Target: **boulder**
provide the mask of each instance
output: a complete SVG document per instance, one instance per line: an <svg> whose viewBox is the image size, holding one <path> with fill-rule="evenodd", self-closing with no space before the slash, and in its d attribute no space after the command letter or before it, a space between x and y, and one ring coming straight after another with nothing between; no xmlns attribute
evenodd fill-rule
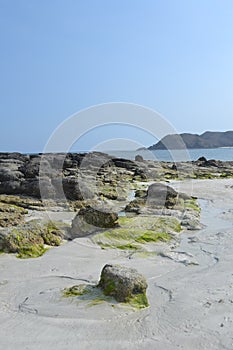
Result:
<svg viewBox="0 0 233 350"><path fill-rule="evenodd" d="M110 265L106 264L103 268L98 286L103 290L104 294L114 297L118 302L130 302L130 300L144 300L144 307L149 305L146 296L147 283L145 278L135 269L126 267L119 265Z"/></svg>
<svg viewBox="0 0 233 350"><path fill-rule="evenodd" d="M86 236L97 231L99 229L112 228L117 226L118 214L111 212L100 211L95 209L90 206L86 206L88 207L81 208L76 216L72 221L71 234L71 238L80 237Z"/></svg>
<svg viewBox="0 0 233 350"><path fill-rule="evenodd" d="M148 187L147 194L147 204L151 206L154 206L159 207L163 206L167 208L173 207L176 203L177 198L178 194L174 189L169 186L159 183L154 183Z"/></svg>
<svg viewBox="0 0 233 350"><path fill-rule="evenodd" d="M139 162L143 162L144 160L142 156L140 155L136 155L135 157L135 161Z"/></svg>
<svg viewBox="0 0 233 350"><path fill-rule="evenodd" d="M214 159L207 160L205 157L200 157L196 162L197 165L203 167L221 167L223 165L222 162Z"/></svg>
<svg viewBox="0 0 233 350"><path fill-rule="evenodd" d="M127 204L125 208L125 212L129 212L137 214L141 213L140 212L141 207L144 206L146 201L144 197L143 198L139 197L137 198L136 198L128 204Z"/></svg>

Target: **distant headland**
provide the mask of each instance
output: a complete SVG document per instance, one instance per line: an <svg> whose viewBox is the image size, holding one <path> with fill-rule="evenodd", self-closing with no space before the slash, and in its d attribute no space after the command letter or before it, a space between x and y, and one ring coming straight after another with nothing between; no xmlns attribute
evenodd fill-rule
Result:
<svg viewBox="0 0 233 350"><path fill-rule="evenodd" d="M184 149L184 147L191 149L207 149L214 148L229 147L233 147L233 131L219 132L213 132L207 131L200 135L196 134L187 133L175 134L168 135L163 138L157 143L147 148L150 150L179 149Z"/></svg>

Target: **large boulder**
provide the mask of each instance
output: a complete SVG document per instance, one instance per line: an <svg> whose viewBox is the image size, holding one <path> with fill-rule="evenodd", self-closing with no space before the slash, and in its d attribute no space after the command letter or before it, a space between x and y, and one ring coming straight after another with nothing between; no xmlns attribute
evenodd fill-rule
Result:
<svg viewBox="0 0 233 350"><path fill-rule="evenodd" d="M118 216L116 213L110 212L101 211L93 208L90 206L86 206L88 207L81 208L76 216L72 221L71 234L71 238L87 236L88 235L99 230L99 229L112 228L117 225Z"/></svg>
<svg viewBox="0 0 233 350"><path fill-rule="evenodd" d="M148 306L148 302L146 296L147 283L145 278L135 269L122 266L118 265L110 265L106 264L103 268L98 286L103 290L104 294L114 297L118 302L129 302L133 300L137 300L142 307Z"/></svg>
<svg viewBox="0 0 233 350"><path fill-rule="evenodd" d="M161 207L163 206L167 208L173 207L176 203L178 197L178 193L172 188L169 186L159 183L154 183L148 187L147 194L147 204L151 206Z"/></svg>

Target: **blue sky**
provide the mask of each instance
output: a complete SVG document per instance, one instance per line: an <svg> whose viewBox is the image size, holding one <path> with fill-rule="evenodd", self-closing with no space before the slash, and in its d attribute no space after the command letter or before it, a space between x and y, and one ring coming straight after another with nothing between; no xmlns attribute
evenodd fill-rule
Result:
<svg viewBox="0 0 233 350"><path fill-rule="evenodd" d="M201 133L207 130L232 130L233 101L233 0L90 0L0 0L0 118L1 122L0 151L10 151L33 152L42 151L51 133L63 120L80 110L96 104L121 101L139 104L157 110L171 123L178 132L188 132ZM108 129L108 137L127 134L129 138L139 138L140 143L150 145L153 140L151 136L133 129L125 131L119 126L113 130ZM91 137L86 136L78 147L84 149L90 148L93 144L104 141L106 130L100 133L92 133Z"/></svg>

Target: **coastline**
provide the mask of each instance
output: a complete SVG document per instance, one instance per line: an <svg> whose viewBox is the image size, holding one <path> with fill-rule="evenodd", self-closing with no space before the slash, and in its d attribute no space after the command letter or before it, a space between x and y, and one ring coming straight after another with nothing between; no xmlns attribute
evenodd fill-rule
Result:
<svg viewBox="0 0 233 350"><path fill-rule="evenodd" d="M233 182L233 162L208 161L204 159L193 162L175 164L140 160L132 162L125 159L116 159L112 165L96 171L94 166L96 159L94 154L94 162L86 170L89 189L92 189L93 178L97 173L98 189L101 193L91 204L104 202L107 206L111 203L121 211L129 201L134 211L135 194L138 193L140 202L150 186L154 183L170 187L180 195L196 198L201 208L200 221L202 225L187 229L183 224L182 231L175 234L169 242L164 241L152 242L148 250L115 249L97 244L92 235L76 236L57 247L51 247L42 256L32 259L17 259L15 254L0 254L0 288L1 300L0 307L1 339L2 345L6 350L14 348L36 350L42 348L46 350L53 348L55 343L58 350L79 348L84 349L134 349L161 348L171 350L182 347L192 350L230 348L233 340L231 333L233 320L232 277L232 248L233 204L232 200ZM111 301L87 299L81 301L77 298L64 298L63 290L77 284L85 283L93 285L98 282L101 270L106 263L121 264L127 267L135 268L146 277L148 284L147 295L150 307L140 310L136 310L127 305ZM25 205L28 211L25 215L26 222L49 219L69 225L82 207L76 197L71 197L67 202L70 206L68 210L57 202L43 202L37 197L25 197L24 193L18 194L2 194L0 198L4 205ZM36 189L39 157L35 156L25 162L24 158L16 159L9 158L1 163L2 174L17 176L21 172L20 180ZM80 169L73 166L80 160L79 155L68 155L61 177L67 181L76 177ZM135 229L140 229L144 218L152 220L159 210L154 208L150 209L142 203L132 219L142 223ZM171 208L167 207L161 210L167 221L173 214L175 219L180 212L177 207L170 203ZM199 222L199 212L192 202L184 211L195 215ZM69 187L68 195L80 195ZM124 217L119 217L119 222L125 222ZM72 180L71 185L76 187L76 182ZM25 185L18 189L25 190ZM51 163L55 158L49 158ZM48 207L42 208L47 203Z"/></svg>
<svg viewBox="0 0 233 350"><path fill-rule="evenodd" d="M67 346L71 349L82 348L109 349L109 345L114 349L145 349L149 346L168 349L175 349L181 345L189 349L203 349L230 348L232 342L233 302L231 297L232 281L232 261L231 248L233 238L231 234L233 213L232 194L233 179L220 180L193 180L193 194L203 200L201 220L206 227L198 231L181 233L179 246L162 256L158 254L150 258L133 257L129 258L126 253L115 250L102 250L91 243L88 238L80 238L59 247L52 249L39 259L19 260L13 256L4 254L0 256L0 265L1 275L0 288L2 297L1 308L1 342L5 350L15 348L22 349L28 348L33 349L51 349L56 338L56 349L63 349ZM58 292L63 288L83 280L94 282L98 281L100 270L106 262L111 263L119 263L137 269L146 276L149 285L148 296L150 307L141 311L133 311L121 306L112 307L108 303L86 306L73 301L63 300ZM189 180L171 184L180 188L185 192L190 185ZM163 243L158 249L166 249Z"/></svg>

